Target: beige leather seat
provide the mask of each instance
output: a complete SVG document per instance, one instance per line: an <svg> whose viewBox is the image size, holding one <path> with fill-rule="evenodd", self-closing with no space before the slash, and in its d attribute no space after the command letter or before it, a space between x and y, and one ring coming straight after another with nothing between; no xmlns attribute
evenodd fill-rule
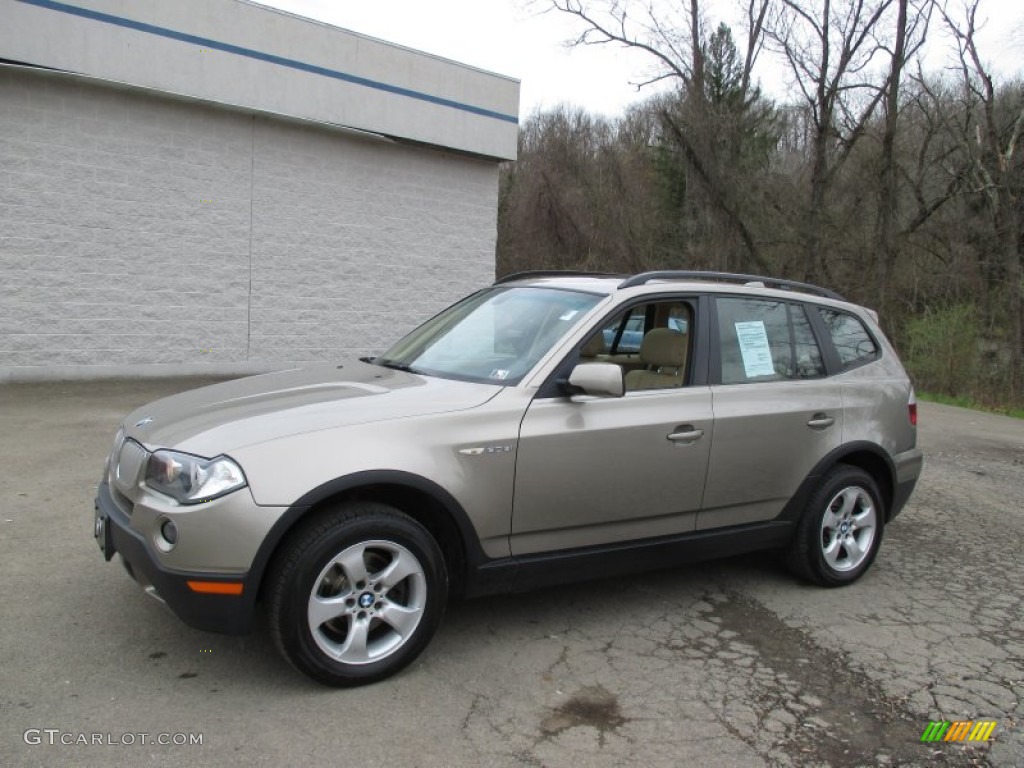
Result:
<svg viewBox="0 0 1024 768"><path fill-rule="evenodd" d="M640 390L679 387L683 386L688 346L686 335L673 329L665 328L655 328L648 332L642 340L640 351L640 359L648 367L644 370L630 371L625 378L626 390Z"/></svg>
<svg viewBox="0 0 1024 768"><path fill-rule="evenodd" d="M585 360L598 358L601 355L605 354L606 350L603 334L599 332L588 340L580 350L580 357Z"/></svg>

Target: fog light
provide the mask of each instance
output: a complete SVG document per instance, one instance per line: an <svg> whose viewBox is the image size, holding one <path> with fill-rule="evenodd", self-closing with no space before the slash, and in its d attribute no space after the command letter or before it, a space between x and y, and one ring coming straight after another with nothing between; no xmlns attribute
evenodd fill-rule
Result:
<svg viewBox="0 0 1024 768"><path fill-rule="evenodd" d="M177 528L174 522L168 519L163 522L160 529L162 536L169 546L172 547L176 544L178 536Z"/></svg>

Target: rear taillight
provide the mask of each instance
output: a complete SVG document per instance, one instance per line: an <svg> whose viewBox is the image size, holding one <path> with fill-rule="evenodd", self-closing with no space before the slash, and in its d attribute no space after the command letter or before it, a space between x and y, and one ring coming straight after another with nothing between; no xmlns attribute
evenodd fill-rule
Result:
<svg viewBox="0 0 1024 768"><path fill-rule="evenodd" d="M917 405L915 393L912 390L908 405L910 423L914 426L917 426L918 420Z"/></svg>

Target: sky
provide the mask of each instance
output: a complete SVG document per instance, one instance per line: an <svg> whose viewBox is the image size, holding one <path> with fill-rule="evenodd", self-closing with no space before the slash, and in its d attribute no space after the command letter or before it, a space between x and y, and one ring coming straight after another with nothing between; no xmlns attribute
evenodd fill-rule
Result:
<svg viewBox="0 0 1024 768"><path fill-rule="evenodd" d="M548 0L311 0L255 0L259 3L521 80L520 118L565 102L611 117L620 115L629 104L656 92L657 85L639 90L632 83L643 82L654 73L649 55L615 46L568 47L565 42L579 35L583 28L579 20L558 12L541 12ZM979 18L988 20L978 40L981 53L1003 74L1024 72L1024 3L1020 0L982 0ZM705 0L707 19L716 27L721 20L730 24L737 35L741 16L740 0ZM783 66L765 60L761 72L763 90L776 99L787 99L787 74ZM933 33L926 62L929 69L943 66L948 39Z"/></svg>

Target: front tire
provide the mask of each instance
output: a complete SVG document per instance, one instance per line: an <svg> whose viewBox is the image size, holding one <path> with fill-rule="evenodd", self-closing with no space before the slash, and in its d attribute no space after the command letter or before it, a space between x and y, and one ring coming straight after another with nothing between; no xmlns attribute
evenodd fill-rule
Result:
<svg viewBox="0 0 1024 768"><path fill-rule="evenodd" d="M370 502L351 503L315 518L298 529L285 544L270 574L268 616L272 637L281 654L302 673L324 684L343 687L372 683L394 674L410 663L424 650L439 624L447 598L448 582L442 554L434 538L413 519L391 506Z"/></svg>
<svg viewBox="0 0 1024 768"><path fill-rule="evenodd" d="M788 553L788 565L794 573L818 585L832 587L853 583L867 571L876 557L883 535L885 511L877 484L869 474L860 468L847 465L837 465L825 476L811 497L801 519Z"/></svg>

